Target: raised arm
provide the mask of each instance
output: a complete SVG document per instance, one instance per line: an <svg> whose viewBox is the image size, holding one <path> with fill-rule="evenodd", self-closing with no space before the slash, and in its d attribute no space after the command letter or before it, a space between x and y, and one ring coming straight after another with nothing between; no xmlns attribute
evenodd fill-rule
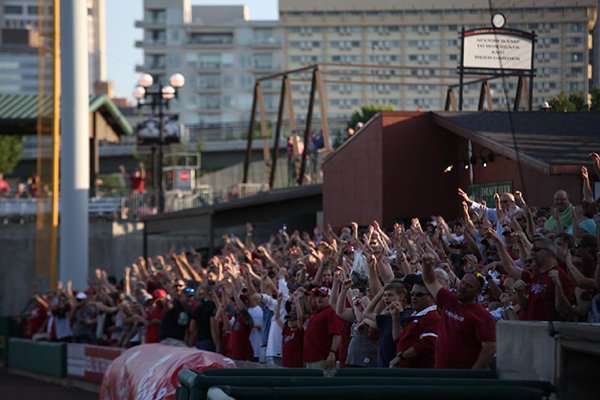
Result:
<svg viewBox="0 0 600 400"><path fill-rule="evenodd" d="M384 293L383 288L381 288L365 309L363 313L363 317L371 320L375 320L378 312L383 308L380 303Z"/></svg>
<svg viewBox="0 0 600 400"><path fill-rule="evenodd" d="M510 256L504 245L501 241L496 232L493 229L489 228L486 231L486 236L489 238L496 248L504 269L509 276L516 280L520 279L522 274L522 269L516 266L513 259Z"/></svg>
<svg viewBox="0 0 600 400"><path fill-rule="evenodd" d="M571 310L571 303L567 298L562 287L562 285L559 278L559 274L557 270L550 270L549 275L552 280L554 284L555 302L554 306L561 316L566 316Z"/></svg>
<svg viewBox="0 0 600 400"><path fill-rule="evenodd" d="M337 299L336 310L337 315L342 319L346 321L350 321L351 322L355 320L355 316L351 308L346 308L345 305L348 292L351 286L351 279L346 279L343 283L341 292Z"/></svg>
<svg viewBox="0 0 600 400"><path fill-rule="evenodd" d="M590 182L589 175L587 168L584 166L581 167L581 172L583 183L583 201L593 203L595 200L594 196Z"/></svg>
<svg viewBox="0 0 600 400"><path fill-rule="evenodd" d="M424 283L434 299L436 299L438 293L442 286L437 279L435 272L435 257L431 254L427 253L422 256L421 261L422 270Z"/></svg>

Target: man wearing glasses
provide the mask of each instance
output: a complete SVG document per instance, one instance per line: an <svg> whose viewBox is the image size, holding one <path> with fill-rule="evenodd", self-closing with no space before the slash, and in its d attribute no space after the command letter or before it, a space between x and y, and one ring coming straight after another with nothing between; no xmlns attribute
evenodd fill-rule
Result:
<svg viewBox="0 0 600 400"><path fill-rule="evenodd" d="M496 347L495 322L489 312L476 302L485 284L485 278L477 272L469 272L465 274L459 283L457 293L454 294L440 285L435 274L435 259L433 255L425 253L422 257L421 262L423 269L423 281L439 307L441 316L438 328L438 336L435 349L435 368L450 369L487 369L492 362Z"/></svg>
<svg viewBox="0 0 600 400"><path fill-rule="evenodd" d="M533 240L534 247L532 256L525 260L526 264L531 265L532 269L522 269L517 266L506 250L505 246L501 243L495 232L488 230L488 234L497 249L502 263L509 276L516 280L520 279L528 284L528 294L521 320L570 320L572 316L571 305L574 301L573 290L571 280L563 269L559 267L557 257L557 249L554 242L542 236L535 236Z"/></svg>
<svg viewBox="0 0 600 400"><path fill-rule="evenodd" d="M411 303L412 307L415 311L407 320L403 327L395 327L394 334L399 330L402 331L397 338L395 334L393 339L397 339L397 352L396 356L390 363L391 368L401 367L402 368L434 368L435 348L438 335L438 326L440 318L433 297L423 282L419 277L415 282L411 291Z"/></svg>

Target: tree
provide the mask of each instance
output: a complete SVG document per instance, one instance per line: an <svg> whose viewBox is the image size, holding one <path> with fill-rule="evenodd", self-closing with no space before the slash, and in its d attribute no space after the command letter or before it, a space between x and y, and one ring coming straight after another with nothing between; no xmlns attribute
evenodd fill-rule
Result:
<svg viewBox="0 0 600 400"><path fill-rule="evenodd" d="M11 135L0 135L0 172L11 173L21 159L23 151L22 138L21 136Z"/></svg>
<svg viewBox="0 0 600 400"><path fill-rule="evenodd" d="M566 93L562 92L557 96L550 98L548 102L551 107L551 111L561 112L576 111L587 111L587 107L585 99L582 93L578 92L567 95Z"/></svg>
<svg viewBox="0 0 600 400"><path fill-rule="evenodd" d="M355 111L352 115L350 120L347 125L349 127L355 128L359 122L366 123L370 119L376 114L381 111L393 111L394 107L391 105L362 105L360 111Z"/></svg>

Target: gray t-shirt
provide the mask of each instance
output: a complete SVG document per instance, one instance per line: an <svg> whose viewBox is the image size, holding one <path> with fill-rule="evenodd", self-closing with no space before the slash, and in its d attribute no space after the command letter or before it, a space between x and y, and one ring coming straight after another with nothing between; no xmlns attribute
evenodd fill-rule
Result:
<svg viewBox="0 0 600 400"><path fill-rule="evenodd" d="M360 330L358 327L359 323L354 321L351 328L351 338L348 349L346 363L348 366L361 367L377 367L377 341L373 340L369 338L369 329L363 325Z"/></svg>

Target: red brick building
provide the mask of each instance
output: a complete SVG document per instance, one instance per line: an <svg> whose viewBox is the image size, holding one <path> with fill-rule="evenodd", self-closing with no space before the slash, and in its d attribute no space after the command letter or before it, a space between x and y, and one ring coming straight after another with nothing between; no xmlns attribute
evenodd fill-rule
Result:
<svg viewBox="0 0 600 400"><path fill-rule="evenodd" d="M376 218L389 228L395 220L438 215L457 217L460 211L457 188L488 191L507 189L522 191L529 204L541 206L551 206L555 190L564 189L570 194L572 203L579 202L582 196L580 166L587 165L594 180L588 153L600 150L600 113L505 112L429 112L425 113L405 112L383 112L374 117L358 132L323 161L323 221L337 227L354 221L366 225ZM452 170L444 172L451 164Z"/></svg>

